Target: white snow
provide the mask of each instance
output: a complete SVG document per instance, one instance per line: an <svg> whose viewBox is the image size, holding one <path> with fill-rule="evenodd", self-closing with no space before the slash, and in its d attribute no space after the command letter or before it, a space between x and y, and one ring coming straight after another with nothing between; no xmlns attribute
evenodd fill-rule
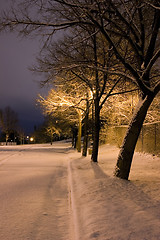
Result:
<svg viewBox="0 0 160 240"><path fill-rule="evenodd" d="M100 240L160 240L160 158L145 154L135 153L130 176L130 181L119 179L113 176L113 173L119 149L115 147L107 145L100 147L99 164L93 163L91 162L89 157L85 158L77 154L71 156L70 168L72 173L72 179L73 187L74 207L76 207L76 213L78 217L78 236L76 239L83 240L95 239Z"/></svg>
<svg viewBox="0 0 160 240"><path fill-rule="evenodd" d="M7 146L0 147L0 188L1 194L6 193L0 199L5 203L5 195L8 204L7 213L1 209L1 219L3 214L7 214L9 220L5 219L2 223L6 229L10 228L7 238L0 240L24 240L28 239L49 240L59 240L63 239L68 240L88 240L92 239L103 240L160 240L160 158L147 154L135 153L130 174L129 181L119 179L113 176L113 173L119 149L113 146L107 145L100 146L99 163L91 163L90 156L81 158L81 154L70 148L70 143L64 141L55 143L51 145ZM30 237L26 238L22 237L11 238L12 228L15 224L21 235ZM18 196L10 203L9 201L14 193L12 193L12 189L17 191ZM23 209L23 202L31 205L27 205L30 211ZM27 234L32 223L33 233ZM15 203L19 213L15 211L13 206ZM29 221L25 222L26 228L22 228L23 221ZM37 194L35 201L33 201L34 194ZM49 192L45 191L45 187L49 188ZM57 232L52 232L56 230L56 222L57 224ZM20 198L21 204L17 205ZM6 225L8 220L11 225ZM18 192L19 187L22 192ZM20 223L17 217L20 217ZM12 175L9 175L11 170ZM43 182L39 181L42 178ZM14 234L17 234L15 229Z"/></svg>

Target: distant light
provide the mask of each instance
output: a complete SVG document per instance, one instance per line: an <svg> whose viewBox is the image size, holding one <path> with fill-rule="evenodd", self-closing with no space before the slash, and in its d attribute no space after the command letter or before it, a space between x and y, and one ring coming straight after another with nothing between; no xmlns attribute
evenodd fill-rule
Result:
<svg viewBox="0 0 160 240"><path fill-rule="evenodd" d="M29 136L25 137L28 139L29 139Z"/></svg>
<svg viewBox="0 0 160 240"><path fill-rule="evenodd" d="M31 136L30 141L33 142L34 140L33 136L32 138Z"/></svg>

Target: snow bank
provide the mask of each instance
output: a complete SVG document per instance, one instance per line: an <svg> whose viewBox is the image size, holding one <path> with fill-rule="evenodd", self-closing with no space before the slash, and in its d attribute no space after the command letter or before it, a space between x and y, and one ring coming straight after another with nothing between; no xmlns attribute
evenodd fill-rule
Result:
<svg viewBox="0 0 160 240"><path fill-rule="evenodd" d="M134 157L130 177L130 181L119 179L113 176L117 155L120 150L115 147L105 145L100 148L99 164L93 163L90 161L90 157L85 158L76 153L70 155L70 164L69 171L71 175L72 193L72 198L74 198L74 208L76 230L76 240L82 240L96 239L99 240L160 240L160 166L160 159L157 157L153 157L150 155L136 153Z"/></svg>

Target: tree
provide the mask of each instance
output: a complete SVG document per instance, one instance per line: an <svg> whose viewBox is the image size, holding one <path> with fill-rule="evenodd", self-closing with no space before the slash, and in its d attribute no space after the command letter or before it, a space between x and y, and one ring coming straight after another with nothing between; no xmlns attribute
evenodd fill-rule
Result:
<svg viewBox="0 0 160 240"><path fill-rule="evenodd" d="M160 56L159 41L160 13L160 2L155 0L151 2L141 1L136 0L134 1L98 1L94 4L87 4L87 6L83 4L77 4L66 1L57 1L67 8L74 9L75 15L79 12L79 24L93 24L103 35L114 51L116 58L120 67L115 73L116 74L124 75L129 78L133 82L135 82L141 91L140 99L131 121L122 146L118 159L115 171L115 175L121 178L128 179L134 151L137 140L149 107L160 89L160 82L159 78L155 72L157 60ZM124 71L122 71L122 66L124 67Z"/></svg>
<svg viewBox="0 0 160 240"><path fill-rule="evenodd" d="M52 142L55 141L64 139L69 138L71 137L70 122L65 119L63 115L59 114L55 113L57 114L51 113L53 114L44 114L44 122L39 127L35 128L33 133L32 134L34 138L35 143L46 143L50 142L52 146ZM44 111L46 110L44 109L43 109Z"/></svg>
<svg viewBox="0 0 160 240"><path fill-rule="evenodd" d="M8 106L4 110L0 110L0 127L5 134L6 136L6 146L7 144L7 143L11 134L13 134L17 131L17 127L18 119L17 113Z"/></svg>
<svg viewBox="0 0 160 240"><path fill-rule="evenodd" d="M44 109L44 112L48 114L59 114L59 112L62 112L67 118L70 122L73 122L78 124L78 130L77 149L80 153L81 151L81 140L82 128L82 124L83 114L84 114L86 110L83 101L83 96L82 94L80 99L80 92L75 90L68 92L68 90L65 86L65 89L58 89L56 90L52 89L49 93L47 98L46 99L40 96L38 101L39 101L41 105ZM66 115L67 112L67 117Z"/></svg>
<svg viewBox="0 0 160 240"><path fill-rule="evenodd" d="M91 4L91 0L86 6L84 3L72 4L71 1L57 1L67 8L67 7L75 12L75 18L79 14L78 20L80 25L85 24L93 24L103 35L114 51L118 65L118 70L113 73L127 76L132 82L135 82L141 91L140 99L131 121L119 154L115 171L115 175L121 178L128 179L134 151L141 129L149 107L157 94L160 90L160 81L155 69L158 73L158 69L156 66L159 56L160 58L159 39L160 15L160 2L155 0L151 2L141 1L136 0L134 1L96 1L95 4ZM74 23L74 18L72 19L71 23Z"/></svg>
<svg viewBox="0 0 160 240"><path fill-rule="evenodd" d="M111 69L113 70L115 66L115 62L112 50L110 49L109 45L104 42L104 39L101 33L96 33L91 29L86 28L86 33L78 30L74 32L73 36L65 36L63 41L59 41L55 44L48 48L48 53L43 57L38 59L39 61L39 66L34 69L35 71L48 73L48 75L45 82L53 81L56 85L58 81L58 83L61 87L65 88L66 85L71 85L70 89L75 88L76 85L83 88L85 92L85 96L83 96L83 101L86 101L86 105L85 121L87 121L89 110L90 106L92 105L93 112L92 116L93 124L93 145L92 160L97 163L99 142L100 122L100 116L104 104L115 89L119 85L123 85L125 79L121 77L114 76L107 70ZM86 134L83 136L87 136L87 129L85 129ZM86 155L86 149L83 154ZM84 127L84 129L87 125L87 122Z"/></svg>
<svg viewBox="0 0 160 240"><path fill-rule="evenodd" d="M117 126L124 125L129 125L130 120L132 117L134 111L138 102L139 98L139 96L138 91L134 90L133 92L132 90L127 92L127 91L121 94L112 95L109 100L109 104L107 105L105 105L103 118L105 119L105 115L107 117L108 123L109 124L114 126L119 125Z"/></svg>
<svg viewBox="0 0 160 240"><path fill-rule="evenodd" d="M23 128L22 130L19 126L17 131L18 137L18 142L16 143L20 144L24 144L25 138L25 134L23 130Z"/></svg>
<svg viewBox="0 0 160 240"><path fill-rule="evenodd" d="M74 17L79 21L79 25L86 24L94 25L103 35L112 48L114 52L120 68L114 73L117 74L124 75L129 78L133 82L135 82L141 91L140 99L131 121L119 154L115 171L115 175L121 178L128 179L133 155L137 140L149 107L157 94L160 90L160 82L159 77L155 74L156 64L160 56L159 39L160 15L160 2L156 0L151 2L141 1L136 0L132 1L96 1L94 5L90 0L86 6L84 3L75 4L70 1L55 1L68 8L76 13L70 22L74 23ZM122 67L124 67L124 71L122 71Z"/></svg>
<svg viewBox="0 0 160 240"><path fill-rule="evenodd" d="M52 145L54 137L56 137L54 135L58 136L59 137L60 137L60 133L61 131L56 125L56 123L53 123L53 121L51 117L50 117L47 125L45 129L48 136L49 134L50 138L51 144Z"/></svg>
<svg viewBox="0 0 160 240"><path fill-rule="evenodd" d="M147 115L145 121L145 123L147 123L160 122L160 113L159 115L160 109L160 94L156 94L158 95L154 98L154 100L152 104L148 110Z"/></svg>
<svg viewBox="0 0 160 240"><path fill-rule="evenodd" d="M127 93L120 95L115 95L110 99L109 110L106 105L105 107L105 111L108 113L109 111L109 118L108 120L111 125L117 126L124 125L128 125L135 109L139 99L139 96L138 91L134 91L132 92ZM144 123L151 123L160 121L160 117L159 113L160 107L160 94L156 94L158 95L155 97L153 102L149 109L148 109L146 117ZM104 119L106 115L106 114L104 111Z"/></svg>

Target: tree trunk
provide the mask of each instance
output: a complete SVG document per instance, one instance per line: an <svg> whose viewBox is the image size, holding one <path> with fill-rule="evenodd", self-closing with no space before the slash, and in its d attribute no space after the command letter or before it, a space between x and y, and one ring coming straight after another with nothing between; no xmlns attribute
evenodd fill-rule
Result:
<svg viewBox="0 0 160 240"><path fill-rule="evenodd" d="M51 141L51 146L53 143L53 133L51 133L50 137Z"/></svg>
<svg viewBox="0 0 160 240"><path fill-rule="evenodd" d="M74 147L74 149L76 149L77 139L77 133L75 136Z"/></svg>
<svg viewBox="0 0 160 240"><path fill-rule="evenodd" d="M77 139L77 134L78 130L77 132L77 127L73 127L72 130L72 148L73 146L75 150L76 149Z"/></svg>
<svg viewBox="0 0 160 240"><path fill-rule="evenodd" d="M82 129L82 125L81 116L79 113L79 120L78 133L77 146L78 153L79 152L81 152L81 141Z"/></svg>
<svg viewBox="0 0 160 240"><path fill-rule="evenodd" d="M83 149L82 156L87 156L88 142L88 120L89 114L88 110L89 106L89 102L87 100L87 111L84 121L84 136L83 145Z"/></svg>
<svg viewBox="0 0 160 240"><path fill-rule="evenodd" d="M6 135L6 145L8 145L9 134L7 132Z"/></svg>
<svg viewBox="0 0 160 240"><path fill-rule="evenodd" d="M72 147L74 147L74 134L72 129Z"/></svg>
<svg viewBox="0 0 160 240"><path fill-rule="evenodd" d="M134 113L133 117L130 123L122 144L119 154L115 170L115 176L119 177L120 178L128 180L129 175L132 161L133 156L136 144L145 118L149 107L151 104L154 98L154 96L147 96L143 99L141 98Z"/></svg>
<svg viewBox="0 0 160 240"><path fill-rule="evenodd" d="M88 130L85 122L84 124L84 134L83 145L83 149L82 156L86 156L85 157L87 156L88 142Z"/></svg>
<svg viewBox="0 0 160 240"><path fill-rule="evenodd" d="M99 139L100 123L100 116L99 101L97 98L95 101L95 109L94 124L94 133L93 137L94 135L93 144L92 156L91 158L93 162L98 162L98 153L99 143Z"/></svg>

